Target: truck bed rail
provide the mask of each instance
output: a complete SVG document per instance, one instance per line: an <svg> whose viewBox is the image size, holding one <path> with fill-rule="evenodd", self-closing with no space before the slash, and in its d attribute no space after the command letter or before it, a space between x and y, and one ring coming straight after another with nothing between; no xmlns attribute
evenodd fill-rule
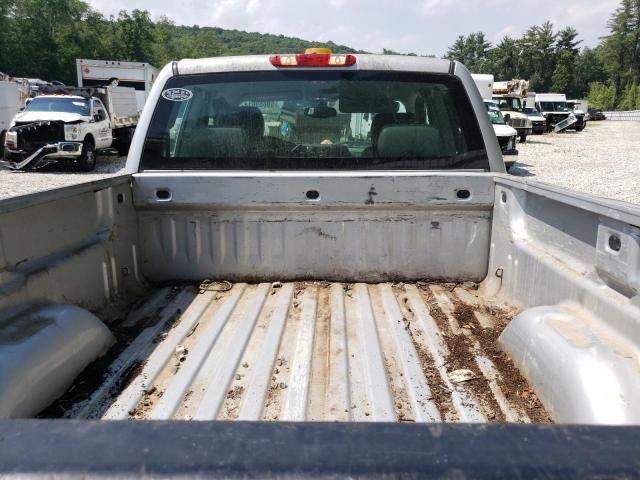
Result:
<svg viewBox="0 0 640 480"><path fill-rule="evenodd" d="M640 444L637 440L637 427L502 425L429 425L309 423L223 422L123 422L26 420L0 422L0 475L4 478L24 477L89 478L203 478L460 478L491 479L495 478L562 479L638 478L640 474Z"/></svg>

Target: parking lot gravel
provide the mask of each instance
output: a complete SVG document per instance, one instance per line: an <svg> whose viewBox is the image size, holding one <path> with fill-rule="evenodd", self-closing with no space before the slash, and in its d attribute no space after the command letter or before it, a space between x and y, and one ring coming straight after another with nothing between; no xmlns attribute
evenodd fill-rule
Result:
<svg viewBox="0 0 640 480"><path fill-rule="evenodd" d="M632 121L601 121L589 123L584 131L529 136L526 144L518 144L519 153L517 162L511 170L511 174L529 179L553 184L602 197L640 204L640 122Z"/></svg>
<svg viewBox="0 0 640 480"><path fill-rule="evenodd" d="M550 183L603 197L640 204L640 122L605 121L601 122L590 122L584 132L570 132L558 134L532 135L525 144L517 144L520 152L511 174L529 179ZM53 166L35 172L17 172L0 170L0 199L109 177L123 173L126 158L113 155L103 155L98 157L97 171L88 173L80 172L73 169Z"/></svg>
<svg viewBox="0 0 640 480"><path fill-rule="evenodd" d="M69 166L50 165L40 170L30 171L22 171L0 170L0 199L10 197L87 182L93 181L118 175L123 173L127 157L119 157L115 155L98 155L96 169L92 172L81 172Z"/></svg>

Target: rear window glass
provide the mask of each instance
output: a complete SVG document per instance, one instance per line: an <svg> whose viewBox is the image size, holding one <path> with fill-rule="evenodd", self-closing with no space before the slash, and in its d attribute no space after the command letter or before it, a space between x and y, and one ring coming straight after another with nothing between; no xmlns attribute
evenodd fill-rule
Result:
<svg viewBox="0 0 640 480"><path fill-rule="evenodd" d="M307 70L190 75L169 78L156 107L145 141L140 169L163 170L312 170L316 169L369 170L489 169L489 163L479 127L465 91L457 78L445 75L352 71L311 71Z"/></svg>

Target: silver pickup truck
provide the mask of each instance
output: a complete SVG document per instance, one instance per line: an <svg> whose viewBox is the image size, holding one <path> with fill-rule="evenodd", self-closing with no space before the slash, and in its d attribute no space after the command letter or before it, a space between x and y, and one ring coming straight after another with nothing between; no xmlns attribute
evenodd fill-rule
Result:
<svg viewBox="0 0 640 480"><path fill-rule="evenodd" d="M506 175L500 149L481 98L468 71L460 63L416 57L313 53L185 60L167 65L158 77L135 133L124 176L0 201L0 419L0 475L88 477L92 476L355 477L375 475L451 478L623 478L640 476L640 210L630 205L591 197Z"/></svg>

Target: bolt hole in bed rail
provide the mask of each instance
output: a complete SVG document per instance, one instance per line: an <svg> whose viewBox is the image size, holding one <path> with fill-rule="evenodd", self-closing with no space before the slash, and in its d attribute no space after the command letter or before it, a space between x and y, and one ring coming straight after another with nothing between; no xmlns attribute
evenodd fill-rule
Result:
<svg viewBox="0 0 640 480"><path fill-rule="evenodd" d="M312 201L316 201L320 200L320 192L317 190L311 189L313 190L308 190L305 194L306 199Z"/></svg>

